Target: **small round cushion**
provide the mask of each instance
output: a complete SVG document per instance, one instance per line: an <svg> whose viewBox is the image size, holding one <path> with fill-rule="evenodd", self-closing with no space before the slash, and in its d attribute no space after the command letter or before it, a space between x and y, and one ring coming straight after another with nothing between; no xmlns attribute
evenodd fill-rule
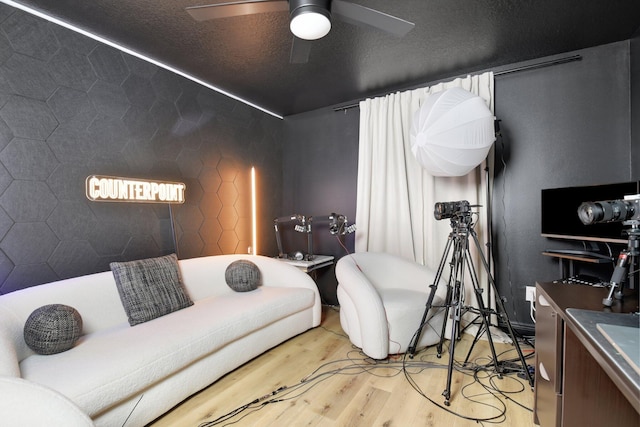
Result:
<svg viewBox="0 0 640 427"><path fill-rule="evenodd" d="M52 304L43 306L33 311L25 323L24 330L24 338L27 345L34 351L39 354L48 355L59 353L71 349L80 337L82 330L82 319L77 310L69 306L61 304Z"/></svg>
<svg viewBox="0 0 640 427"><path fill-rule="evenodd" d="M225 279L227 284L236 292L245 292L254 290L261 285L262 280L260 271L257 265L248 260L236 260L228 266L225 272Z"/></svg>

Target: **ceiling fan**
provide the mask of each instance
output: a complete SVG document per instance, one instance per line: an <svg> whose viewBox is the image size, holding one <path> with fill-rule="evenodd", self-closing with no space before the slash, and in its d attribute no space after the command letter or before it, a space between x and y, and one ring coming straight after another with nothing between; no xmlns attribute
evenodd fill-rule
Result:
<svg viewBox="0 0 640 427"><path fill-rule="evenodd" d="M331 30L331 18L335 17L351 24L378 29L399 37L406 35L416 25L405 20L356 4L340 0L245 0L239 1L191 7L186 8L187 12L196 20L201 21L262 13L286 11L290 12L290 29L294 36L292 45L290 63L307 63L311 48L311 41L324 37Z"/></svg>

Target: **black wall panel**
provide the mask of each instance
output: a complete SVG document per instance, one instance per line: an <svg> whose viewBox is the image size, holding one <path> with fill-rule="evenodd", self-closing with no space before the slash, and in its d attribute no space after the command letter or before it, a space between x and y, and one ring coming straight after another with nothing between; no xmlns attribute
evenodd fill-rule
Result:
<svg viewBox="0 0 640 427"><path fill-rule="evenodd" d="M524 301L525 286L534 286L536 281L549 281L561 278L558 260L540 254L546 249L583 249L582 242L548 239L540 235L541 189L572 186L592 185L637 180L638 160L631 159L630 60L629 41L576 52L582 56L581 61L501 76L496 78L496 116L501 120L502 138L496 142L496 171L494 199L494 246L497 262L496 277L501 293L506 299L515 323L531 323L528 313L528 303ZM597 267L583 263L576 266L577 272L597 275L608 281L612 271L612 265ZM635 177L632 166L635 162Z"/></svg>
<svg viewBox="0 0 640 427"><path fill-rule="evenodd" d="M345 111L335 112L331 109L324 109L285 118L284 178L283 209L280 215L288 215L294 213L313 217L313 250L315 254L333 255L336 259L353 250L354 234L343 236L332 235L328 228L328 214L335 213L345 215L350 225L355 222L358 151L359 110L356 108ZM337 304L335 274L332 268L320 269L316 274L316 280L325 303ZM306 240L300 241L299 237L292 240L288 247L284 248L285 252L304 249Z"/></svg>
<svg viewBox="0 0 640 427"><path fill-rule="evenodd" d="M170 72L81 35L5 5L0 5L0 294L54 280L107 270L111 261L143 258L177 251L181 258L226 253L246 253L251 243L250 212L250 166L256 166L259 189L259 253L275 254L271 221L280 211L282 196L282 121L235 101ZM167 205L90 202L85 198L85 178L94 174L186 182L186 202L182 205ZM174 246L172 221L178 246Z"/></svg>
<svg viewBox="0 0 640 427"><path fill-rule="evenodd" d="M640 86L640 28L630 42L631 52L631 121L631 160L632 175L636 176L640 175Z"/></svg>

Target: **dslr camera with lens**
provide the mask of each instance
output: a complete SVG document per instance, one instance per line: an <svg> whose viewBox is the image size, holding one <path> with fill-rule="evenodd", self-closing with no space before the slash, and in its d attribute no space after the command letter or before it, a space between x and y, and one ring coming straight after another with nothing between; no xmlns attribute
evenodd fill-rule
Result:
<svg viewBox="0 0 640 427"><path fill-rule="evenodd" d="M463 201L441 202L435 203L434 210L434 215L436 220L440 220L449 218L465 216L471 214L471 206L468 201L464 200Z"/></svg>
<svg viewBox="0 0 640 427"><path fill-rule="evenodd" d="M584 202L578 207L578 214L579 218L584 225L589 225L599 223L634 221L640 220L640 194L631 196L627 196L623 199L606 201Z"/></svg>
<svg viewBox="0 0 640 427"><path fill-rule="evenodd" d="M583 202L578 209L578 215L583 224L588 225L599 223L620 222L631 227L627 230L628 240L628 246L620 252L609 283L610 287L609 294L602 300L603 306L610 307L614 304L614 297L619 300L623 298L623 287L625 282L636 285L631 279L638 276L638 271L635 266L640 255L640 194L636 195L625 196L624 199L592 202Z"/></svg>

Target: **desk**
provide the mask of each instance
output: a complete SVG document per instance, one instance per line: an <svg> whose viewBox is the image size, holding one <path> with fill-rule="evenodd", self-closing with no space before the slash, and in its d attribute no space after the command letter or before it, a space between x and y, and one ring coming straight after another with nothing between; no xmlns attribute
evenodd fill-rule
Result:
<svg viewBox="0 0 640 427"><path fill-rule="evenodd" d="M638 386L640 379L628 370L629 366L616 353L612 346L605 344L591 331L595 319L619 322L637 325L638 318L630 312L637 311L638 295L628 297L622 301L616 301L611 309L603 309L602 299L607 293L607 289L571 284L538 283L536 299L536 356L534 420L543 427L601 426L636 427L640 424L640 390Z"/></svg>
<svg viewBox="0 0 640 427"><path fill-rule="evenodd" d="M599 264L604 263L612 263L614 258L608 259L597 257L584 255L566 254L561 253L557 252L546 252L546 251L541 254L559 259L560 276L561 278L572 277L575 275L574 261ZM565 267L564 260L568 260L569 266L567 276L567 270Z"/></svg>
<svg viewBox="0 0 640 427"><path fill-rule="evenodd" d="M639 317L635 315L568 308L566 321L580 342L612 380L628 401L637 407L638 412L640 412L640 376L634 368L600 331L596 325L600 324L626 326L637 328L637 346L640 346L640 338Z"/></svg>
<svg viewBox="0 0 640 427"><path fill-rule="evenodd" d="M334 257L326 255L314 255L312 260L296 260L292 259L278 258L280 261L285 262L298 268L303 271L307 273L311 272L320 268L328 266L333 264Z"/></svg>

